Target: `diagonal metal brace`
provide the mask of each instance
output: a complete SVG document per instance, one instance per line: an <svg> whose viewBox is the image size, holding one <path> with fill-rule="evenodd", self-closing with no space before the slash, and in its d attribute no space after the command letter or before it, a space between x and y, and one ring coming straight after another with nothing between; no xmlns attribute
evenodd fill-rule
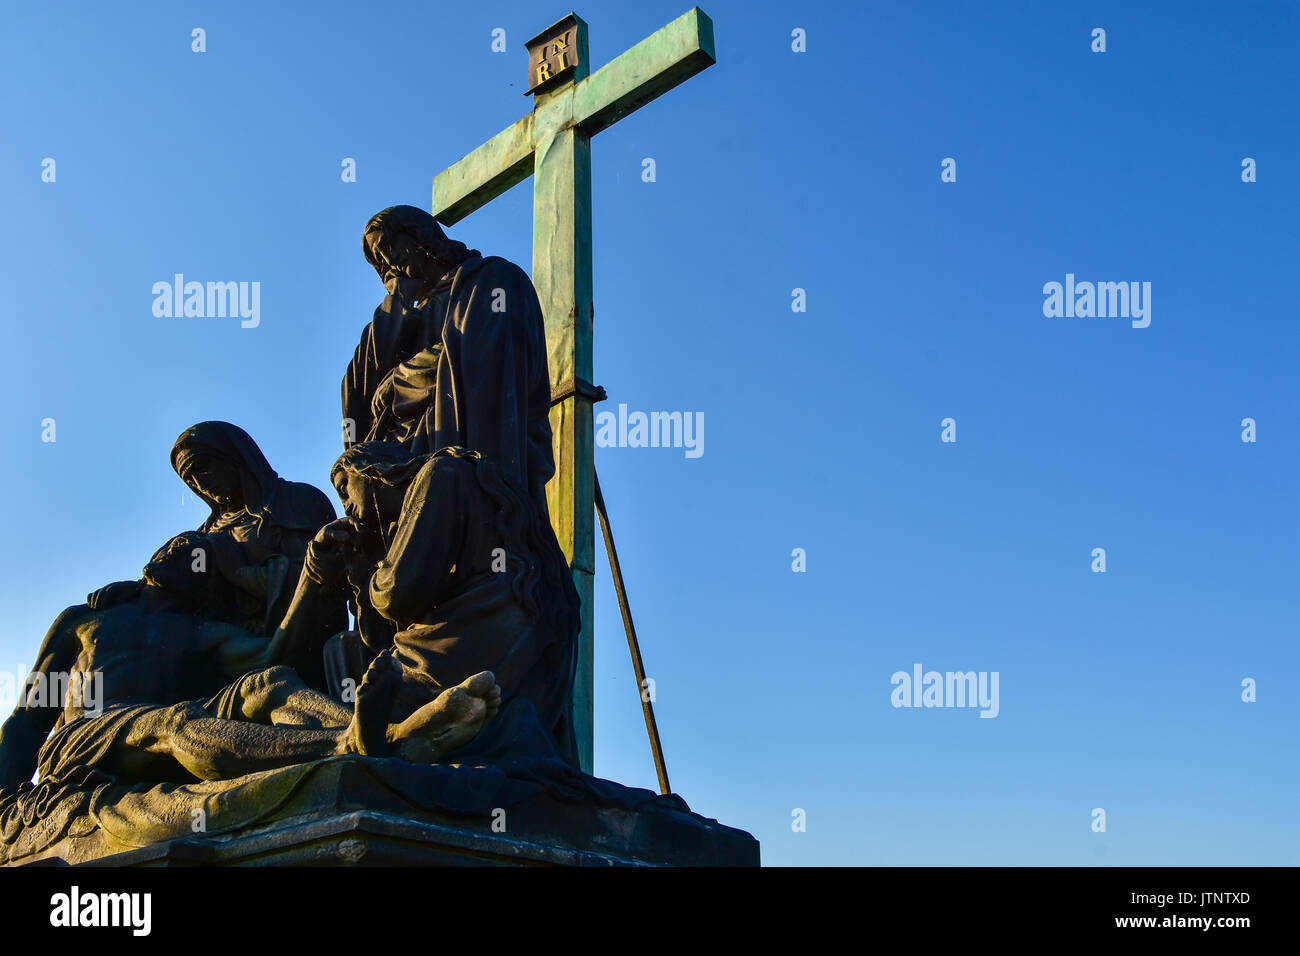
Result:
<svg viewBox="0 0 1300 956"><path fill-rule="evenodd" d="M661 793L666 795L671 792L661 743L652 704L645 692L645 674L643 662L613 538L607 511L598 476L594 475L594 498L620 609L627 637L648 735L650 741Z"/></svg>

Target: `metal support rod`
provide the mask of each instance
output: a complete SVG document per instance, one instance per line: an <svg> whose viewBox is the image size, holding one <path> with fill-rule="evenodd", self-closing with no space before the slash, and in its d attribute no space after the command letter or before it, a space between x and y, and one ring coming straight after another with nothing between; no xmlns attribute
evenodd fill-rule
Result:
<svg viewBox="0 0 1300 956"><path fill-rule="evenodd" d="M646 692L646 680L643 662L630 610L605 503L598 476L593 473L595 505L600 524L630 651L646 726L651 746L661 793L666 795L671 792L661 743L652 704Z"/></svg>

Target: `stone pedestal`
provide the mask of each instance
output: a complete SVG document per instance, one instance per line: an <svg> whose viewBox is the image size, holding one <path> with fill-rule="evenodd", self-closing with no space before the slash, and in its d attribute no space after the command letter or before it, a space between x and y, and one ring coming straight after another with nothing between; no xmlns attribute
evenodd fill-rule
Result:
<svg viewBox="0 0 1300 956"><path fill-rule="evenodd" d="M759 845L751 835L688 811L678 797L664 797L583 776L587 790L532 785L532 793L500 785L499 772L482 782L444 774L434 777L431 768L398 767L396 762L350 757L329 759L298 773L290 796L251 824L209 833L181 833L137 847L123 840L132 834L107 827L73 827L71 833L25 856L9 856L8 865L175 866L386 866L455 865L662 866L759 865ZM236 789L222 811L248 818L250 808L239 803L275 787L273 776L258 789ZM464 768L465 775L483 774L482 768Z"/></svg>

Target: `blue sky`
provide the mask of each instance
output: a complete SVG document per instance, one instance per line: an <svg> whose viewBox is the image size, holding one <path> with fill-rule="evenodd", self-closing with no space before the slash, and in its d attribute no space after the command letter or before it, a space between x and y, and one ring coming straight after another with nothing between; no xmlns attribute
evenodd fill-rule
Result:
<svg viewBox="0 0 1300 956"><path fill-rule="evenodd" d="M703 412L704 455L673 449L599 448L597 459L637 620L674 788L700 812L756 834L768 864L1295 864L1298 859L1297 448L1295 293L1300 7L1293 3L709 3L719 63L593 140L597 382L632 410ZM3 11L0 186L9 227L0 238L6 330L0 425L10 450L0 483L11 545L1 555L0 670L27 664L52 618L102 583L135 576L154 548L203 516L167 463L172 440L192 422L226 418L250 431L281 475L325 487L339 447L338 381L383 289L360 253L367 217L394 202L429 206L431 177L526 112L524 41L569 9L541 4L389 4L241 3L16 4ZM596 772L653 789L654 774L606 563L597 553ZM261 322L153 316L151 286L180 272L193 279L261 282ZM999 672L1000 712L890 706L892 673L924 669ZM1151 282L1151 324L1044 316L1044 283L1082 280ZM448 231L473 247L531 265L531 179ZM686 11L686 2L585 2L595 68ZM957 442L940 442L940 420L956 419ZM939 181L943 158L957 160L957 182ZM1241 182L1242 158L1256 160L1258 182ZM207 52L191 52L192 28L206 29ZM341 182L342 158L356 159L357 182ZM1240 700L1244 678L1257 680L1258 702ZM1091 52L1093 28L1106 29L1106 53ZM792 289L806 289L807 312L792 312ZM806 30L807 52L791 51L792 29ZM1106 548L1107 573L1090 570L1096 547ZM1240 440L1245 417L1257 421L1257 442ZM792 549L806 549L807 572L792 571ZM507 53L489 49L496 27L506 30ZM56 182L41 182L43 158L56 160ZM44 418L56 420L57 441L40 441Z"/></svg>

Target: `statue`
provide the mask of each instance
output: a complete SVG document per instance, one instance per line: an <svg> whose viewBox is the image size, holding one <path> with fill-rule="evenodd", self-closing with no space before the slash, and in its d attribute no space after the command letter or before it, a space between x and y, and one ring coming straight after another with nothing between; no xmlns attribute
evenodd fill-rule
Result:
<svg viewBox="0 0 1300 956"><path fill-rule="evenodd" d="M328 590L341 586L344 567L363 647L349 654L357 679L368 663L372 683L389 667L397 674L393 717L407 712L433 688L447 687L476 670L492 670L503 689L507 715L518 699L536 709L525 721L541 728L508 744L487 734L474 747L514 753L545 741L563 761L578 764L571 712L580 600L548 518L544 486L555 471L549 417L550 381L541 308L528 275L507 260L484 256L447 237L430 214L411 206L393 206L373 216L363 232L363 252L389 292L363 336L341 385L345 420L365 441L347 450L330 475L350 516L330 526L341 558L322 585ZM503 734L519 725L504 717L493 726ZM357 720L368 726L360 706Z"/></svg>
<svg viewBox="0 0 1300 956"><path fill-rule="evenodd" d="M344 414L354 430L329 475L347 513L341 520L317 488L279 478L248 434L227 422L205 422L184 431L171 451L172 468L210 508L200 528L176 536L156 552L138 580L108 584L59 616L42 644L30 686L58 688L40 700L29 694L0 729L0 861L29 860L62 853L77 861L187 837L190 815L213 813L217 833L254 827L282 810L287 818L376 802L399 813L496 815L532 800L522 819L546 840L562 818L567 840L586 840L593 827L634 854L655 834L715 835L678 797L622 787L581 772L572 712L581 606L571 571L549 520L544 488L555 470L549 419L550 379L541 308L528 276L516 266L448 239L431 215L396 205L369 220L362 248L389 292L363 336L341 385ZM724 859L728 837L701 844L699 860ZM346 631L350 604L357 631Z"/></svg>
<svg viewBox="0 0 1300 956"><path fill-rule="evenodd" d="M499 257L485 257L446 237L436 220L424 210L400 205L383 210L369 221L363 235L363 252L389 292L365 330L342 382L343 417L355 440L397 440L418 455L449 446L469 447L491 459L546 510L545 485L555 471L549 420L550 384L543 317L532 283L522 269Z"/></svg>

